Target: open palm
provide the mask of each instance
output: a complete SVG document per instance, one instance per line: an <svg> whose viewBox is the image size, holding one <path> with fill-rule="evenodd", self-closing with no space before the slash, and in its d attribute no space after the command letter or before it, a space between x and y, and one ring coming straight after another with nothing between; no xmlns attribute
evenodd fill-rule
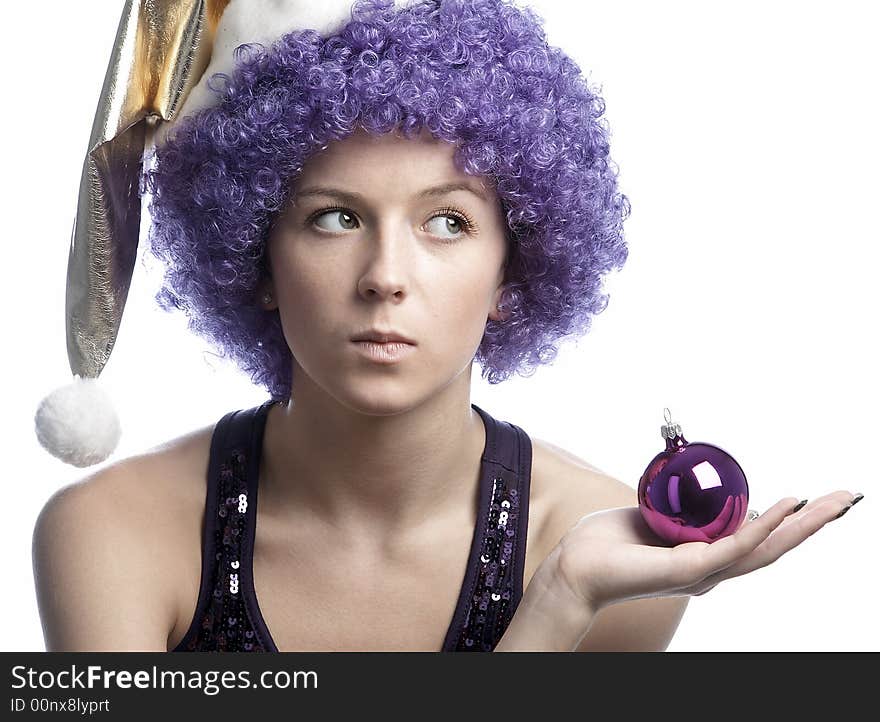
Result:
<svg viewBox="0 0 880 722"><path fill-rule="evenodd" d="M584 516L565 535L559 545L559 571L564 581L584 603L596 611L611 604L632 599L662 596L701 595L726 579L742 575L770 564L837 517L855 499L851 493L841 490L812 501L796 513L792 513L798 501L794 496L782 499L755 520L745 522L736 533L713 542L687 542L671 546L655 535L643 520L637 506L604 510Z"/></svg>

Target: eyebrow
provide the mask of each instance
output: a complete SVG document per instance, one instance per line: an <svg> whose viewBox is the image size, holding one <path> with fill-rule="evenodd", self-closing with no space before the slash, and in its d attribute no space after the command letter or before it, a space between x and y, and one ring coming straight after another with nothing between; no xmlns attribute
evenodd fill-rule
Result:
<svg viewBox="0 0 880 722"><path fill-rule="evenodd" d="M418 199L441 195L456 191L464 191L469 192L488 203L486 195L480 190L467 183L459 182L448 183L423 189L414 197ZM296 192L295 197L299 198L320 195L336 197L346 202L364 202L364 196L358 193L330 187L318 186L305 188Z"/></svg>

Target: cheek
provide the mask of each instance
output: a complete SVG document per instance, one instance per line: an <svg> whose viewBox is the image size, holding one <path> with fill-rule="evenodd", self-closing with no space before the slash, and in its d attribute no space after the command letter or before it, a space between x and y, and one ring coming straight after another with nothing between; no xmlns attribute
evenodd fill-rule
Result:
<svg viewBox="0 0 880 722"><path fill-rule="evenodd" d="M431 304L437 325L443 327L456 346L462 343L477 344L482 337L487 320L489 306L493 289L489 289L485 277L466 274L462 274L454 285L437 289L435 298L437 302Z"/></svg>
<svg viewBox="0 0 880 722"><path fill-rule="evenodd" d="M336 322L333 317L342 302L341 295L346 287L339 275L338 269L306 263L298 262L293 257L287 257L273 269L273 283L278 301L282 326L294 354L320 348L320 342L334 331Z"/></svg>
<svg viewBox="0 0 880 722"><path fill-rule="evenodd" d="M288 251L276 261L273 277L274 283L283 302L293 307L302 305L309 306L329 301L343 292L347 280L343 264L331 262L305 254L298 254Z"/></svg>

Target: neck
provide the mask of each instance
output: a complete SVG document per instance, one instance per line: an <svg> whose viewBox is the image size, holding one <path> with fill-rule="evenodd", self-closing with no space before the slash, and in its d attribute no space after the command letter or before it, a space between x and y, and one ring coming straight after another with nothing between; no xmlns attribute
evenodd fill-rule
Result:
<svg viewBox="0 0 880 722"><path fill-rule="evenodd" d="M276 518L293 520L305 514L312 520L319 520L344 537L383 544L427 528L429 524L456 517L470 518L477 502L480 465L485 443L485 429L479 414L471 408L469 370L419 405L393 413L365 413L343 404L310 381L302 370L297 368L291 402L271 406L264 436L260 486L260 505Z"/></svg>

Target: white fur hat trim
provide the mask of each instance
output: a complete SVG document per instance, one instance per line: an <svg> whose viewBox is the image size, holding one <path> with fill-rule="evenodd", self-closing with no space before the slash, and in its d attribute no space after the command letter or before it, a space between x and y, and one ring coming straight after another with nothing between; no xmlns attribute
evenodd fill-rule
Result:
<svg viewBox="0 0 880 722"><path fill-rule="evenodd" d="M120 423L111 399L96 380L75 375L72 383L56 389L43 399L38 408L35 417L36 435L41 445L50 453L65 463L78 467L87 467L105 460L114 450L121 435Z"/></svg>
<svg viewBox="0 0 880 722"><path fill-rule="evenodd" d="M235 66L234 51L238 46L248 43L259 43L268 47L287 33L296 30L314 29L323 36L338 32L351 18L351 9L355 0L231 0L219 20L211 52L211 60L201 77L188 94L173 120L160 125L156 132L155 141L161 143L177 122L182 118L219 103L220 95L208 88L208 81L214 73L232 74ZM394 5L398 9L406 6L410 0L395 0Z"/></svg>

